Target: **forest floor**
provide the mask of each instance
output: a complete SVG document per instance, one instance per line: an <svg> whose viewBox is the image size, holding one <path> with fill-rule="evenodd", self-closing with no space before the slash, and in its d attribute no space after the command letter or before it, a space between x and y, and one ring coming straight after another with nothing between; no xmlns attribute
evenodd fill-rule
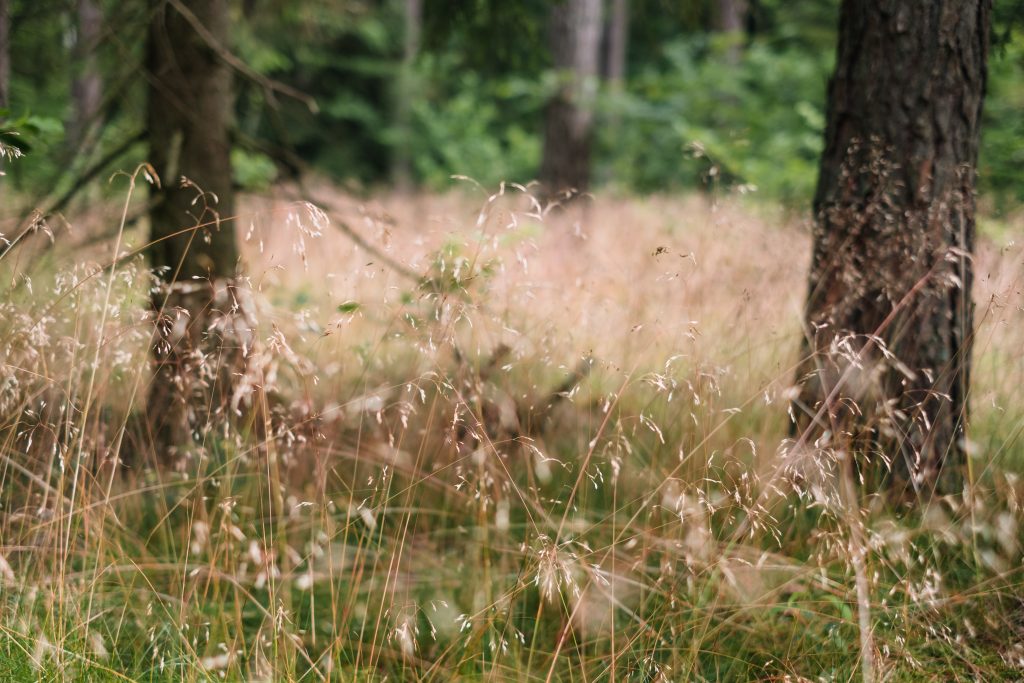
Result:
<svg viewBox="0 0 1024 683"><path fill-rule="evenodd" d="M244 253L254 329L242 399L227 415L212 412L175 468L159 467L139 418L148 392L149 280L139 256L112 261L115 238L96 240L120 223L113 202L75 220L76 231L55 228L55 247L35 239L4 259L0 309L4 354L0 380L0 680L510 680L514 681L851 680L1019 680L1024 674L1023 472L1024 468L1024 245L1010 241L1021 225L985 223L976 260L977 327L971 403L970 478L963 496L931 498L914 509L895 509L877 496L846 493L840 464L823 452L794 453L786 447L810 246L806 219L744 201L703 197L597 198L545 216L520 191L355 197L315 185L308 205L291 188L244 200L236 224ZM121 234L121 256L142 245L137 227Z"/></svg>

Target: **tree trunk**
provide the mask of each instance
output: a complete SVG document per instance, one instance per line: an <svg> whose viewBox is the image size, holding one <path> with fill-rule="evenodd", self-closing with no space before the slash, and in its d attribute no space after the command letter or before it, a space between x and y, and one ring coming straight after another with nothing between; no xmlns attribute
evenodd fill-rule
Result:
<svg viewBox="0 0 1024 683"><path fill-rule="evenodd" d="M561 86L546 107L543 156L540 177L543 194L549 198L562 194L584 192L589 186L593 112L599 68L602 6L602 0L566 0L553 4L550 13L549 37L554 65L559 74Z"/></svg>
<svg viewBox="0 0 1024 683"><path fill-rule="evenodd" d="M100 109L102 93L102 83L95 52L99 43L103 19L101 11L94 0L77 0L77 37L72 53L75 68L80 70L71 84L73 110L68 128L68 137L69 147L73 150L78 150L90 141L90 131L95 129Z"/></svg>
<svg viewBox="0 0 1024 683"><path fill-rule="evenodd" d="M208 426L227 416L234 386L244 361L242 354L250 333L245 321L246 306L235 281L238 253L233 226L235 207L230 158L229 130L233 105L230 69L217 56L211 42L226 44L229 26L228 0L153 0L149 38L148 130L151 162L162 184L152 190L150 258L163 283L152 300L157 314L154 381L147 402L159 460L181 464L176 454L188 453Z"/></svg>
<svg viewBox="0 0 1024 683"><path fill-rule="evenodd" d="M829 85L826 138L814 206L816 221L806 318L808 358L801 374L803 384L797 405L802 441L850 451L891 466L897 485L911 486L918 495L955 487L964 458L973 310L971 299L976 167L990 28L990 0L877 0L844 0L841 11L837 67Z"/></svg>
<svg viewBox="0 0 1024 683"><path fill-rule="evenodd" d="M747 4L745 0L718 0L716 10L716 27L718 31L725 33L742 33L744 29L744 21L747 10Z"/></svg>
<svg viewBox="0 0 1024 683"><path fill-rule="evenodd" d="M11 73L10 50L10 0L0 0L0 108L9 108L10 104L9 97L9 89Z"/></svg>
<svg viewBox="0 0 1024 683"><path fill-rule="evenodd" d="M725 35L727 41L726 50L726 59L732 64L738 63L740 57L744 31L744 25L748 7L746 0L717 0L717 4L715 16L715 22L717 31Z"/></svg>
<svg viewBox="0 0 1024 683"><path fill-rule="evenodd" d="M404 11L405 25L403 59L395 100L395 120L398 137L394 155L393 180L400 190L407 191L412 185L411 152L412 133L411 128L411 105L414 94L415 76L413 69L419 50L422 27L422 0L404 0Z"/></svg>
<svg viewBox="0 0 1024 683"><path fill-rule="evenodd" d="M607 76L610 86L620 90L625 79L627 58L629 25L629 0L612 0L608 29L607 62Z"/></svg>

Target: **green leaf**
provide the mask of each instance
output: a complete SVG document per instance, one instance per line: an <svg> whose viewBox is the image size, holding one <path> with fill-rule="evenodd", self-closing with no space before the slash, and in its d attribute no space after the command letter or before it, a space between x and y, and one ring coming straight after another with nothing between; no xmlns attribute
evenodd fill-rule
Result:
<svg viewBox="0 0 1024 683"><path fill-rule="evenodd" d="M355 301L349 300L338 305L337 310L341 313L347 314L357 312L360 308L360 304Z"/></svg>

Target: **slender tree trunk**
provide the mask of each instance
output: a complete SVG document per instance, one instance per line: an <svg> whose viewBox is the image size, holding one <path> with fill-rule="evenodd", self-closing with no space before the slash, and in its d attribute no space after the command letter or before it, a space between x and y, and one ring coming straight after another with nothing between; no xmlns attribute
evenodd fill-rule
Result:
<svg viewBox="0 0 1024 683"><path fill-rule="evenodd" d="M744 0L717 0L716 23L717 31L729 33L742 33L744 30L744 23L747 10L747 2Z"/></svg>
<svg viewBox="0 0 1024 683"><path fill-rule="evenodd" d="M229 0L184 0L179 4L152 0L153 13L149 34L148 126L151 162L162 184L152 190L155 203L151 211L151 263L164 283L152 299L157 315L157 340L155 346L155 375L147 403L159 458L181 464L176 454L186 453L207 426L227 417L233 389L244 362L241 349L249 332L244 319L246 307L235 279L239 256L234 233L235 202L232 181L229 133L233 104L231 71L211 47L210 40L226 44L229 26Z"/></svg>
<svg viewBox="0 0 1024 683"><path fill-rule="evenodd" d="M607 62L607 78L613 89L620 89L625 80L628 49L629 17L629 0L612 0L608 27Z"/></svg>
<svg viewBox="0 0 1024 683"><path fill-rule="evenodd" d="M395 101L395 120L399 138L395 150L393 173L393 179L399 190L407 191L412 185L411 151L412 134L411 129L411 105L414 94L415 83L413 69L419 50L422 27L422 0L404 0L404 13L405 23L403 59Z"/></svg>
<svg viewBox="0 0 1024 683"><path fill-rule="evenodd" d="M806 319L808 355L798 407L805 442L825 443L888 462L899 480L921 494L957 486L964 455L973 312L971 298L976 169L990 27L991 0L843 0L837 66L829 85L826 140L814 204L816 220Z"/></svg>
<svg viewBox="0 0 1024 683"><path fill-rule="evenodd" d="M0 0L0 108L6 108L10 107L9 90L11 74L10 49L10 0Z"/></svg>
<svg viewBox="0 0 1024 683"><path fill-rule="evenodd" d="M734 64L738 62L740 57L746 17L748 9L746 0L717 0L717 4L715 16L715 22L717 31L725 35L728 42L726 50L726 57L729 62Z"/></svg>
<svg viewBox="0 0 1024 683"><path fill-rule="evenodd" d="M100 38L103 16L95 0L77 0L77 33L76 40L72 53L76 68L80 69L71 85L73 109L68 128L68 141L71 148L76 151L89 142L90 132L96 126L101 104L102 92L102 81L97 62L96 51Z"/></svg>
<svg viewBox="0 0 1024 683"><path fill-rule="evenodd" d="M597 79L599 71L602 5L602 0L565 0L553 4L550 13L549 36L554 65L562 82L560 89L547 105L545 113L544 144L540 178L544 194L549 198L560 194L586 191L589 185L594 102L597 94Z"/></svg>

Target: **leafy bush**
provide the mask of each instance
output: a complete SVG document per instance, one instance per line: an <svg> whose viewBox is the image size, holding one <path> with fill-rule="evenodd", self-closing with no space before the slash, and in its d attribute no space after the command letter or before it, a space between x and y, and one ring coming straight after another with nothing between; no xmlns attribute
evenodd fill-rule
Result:
<svg viewBox="0 0 1024 683"><path fill-rule="evenodd" d="M1021 112L1024 108L1024 90L1019 86L1024 78L1024 38L1018 35L1012 37L994 52L990 61L988 89L984 112L979 170L981 192L991 198L999 209L1006 209L1024 200L1024 121L1021 117Z"/></svg>
<svg viewBox="0 0 1024 683"><path fill-rule="evenodd" d="M265 155L254 153L235 147L231 152L231 160L235 182L245 190L254 191L267 190L277 177L277 170L272 160Z"/></svg>
<svg viewBox="0 0 1024 683"><path fill-rule="evenodd" d="M510 79L489 82L476 73L462 70L451 60L427 58L420 67L420 95L412 104L413 130L411 149L414 167L419 178L428 186L442 188L450 185L452 173L468 176L487 186L493 186L504 180L526 182L534 177L541 159L540 110L543 100L538 86Z"/></svg>
<svg viewBox="0 0 1024 683"><path fill-rule="evenodd" d="M702 38L674 42L665 48L663 62L649 67L635 77L626 93L608 101L606 108L609 118L619 124L602 127L602 154L608 164L602 175L626 187L642 191L699 186L720 175L731 184L754 185L769 197L789 202L806 201L812 193L822 141L824 95L831 57L798 47L777 50L765 42L754 42L733 64L722 48Z"/></svg>

